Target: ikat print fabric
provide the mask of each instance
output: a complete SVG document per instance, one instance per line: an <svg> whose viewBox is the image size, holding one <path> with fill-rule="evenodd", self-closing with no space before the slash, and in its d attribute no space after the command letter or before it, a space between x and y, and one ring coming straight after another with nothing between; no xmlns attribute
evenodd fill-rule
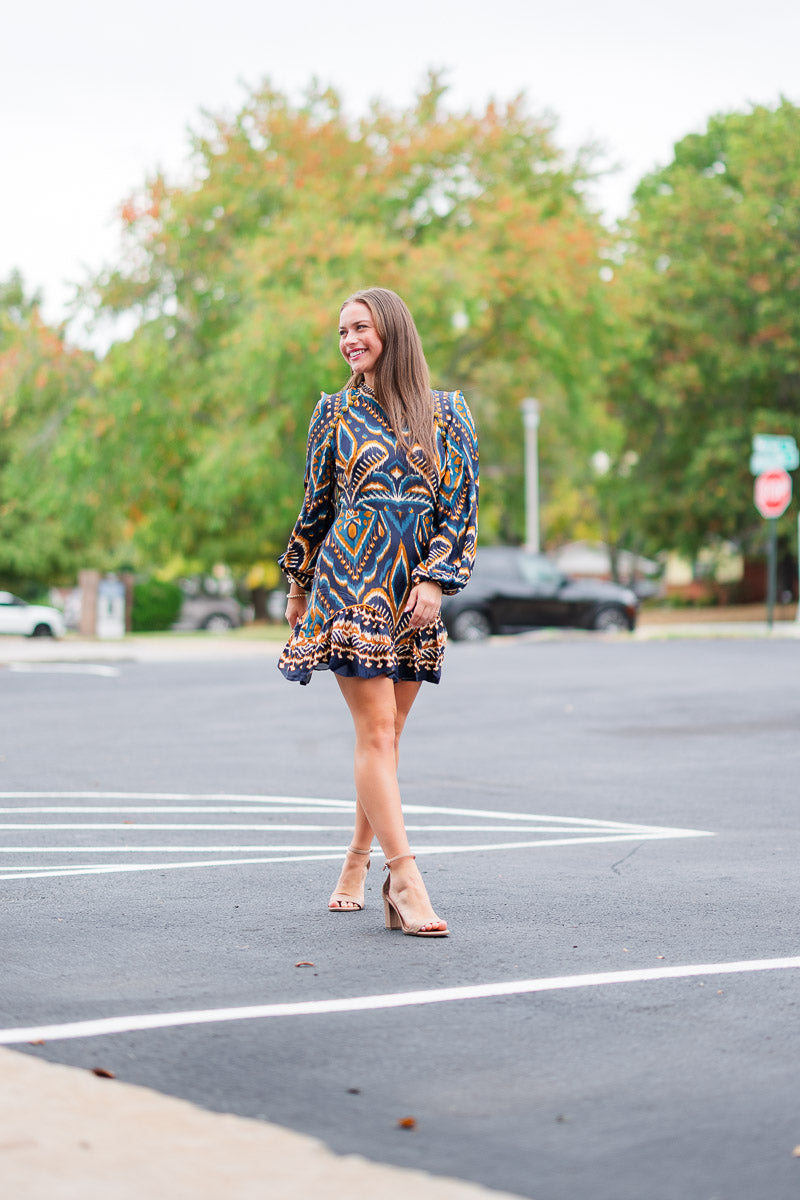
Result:
<svg viewBox="0 0 800 1200"><path fill-rule="evenodd" d="M379 402L363 390L355 389L330 395L323 393L310 422L303 506L279 566L309 594L308 612L292 633L277 665L286 678L307 685L315 669L330 669L342 675L439 682L446 638L442 617L423 629L413 630L403 609L412 586L424 580L435 580L446 594L454 594L467 584L475 557L478 496L478 450L474 422L461 392L433 392L439 472L434 480L417 445L407 454L398 443Z"/></svg>

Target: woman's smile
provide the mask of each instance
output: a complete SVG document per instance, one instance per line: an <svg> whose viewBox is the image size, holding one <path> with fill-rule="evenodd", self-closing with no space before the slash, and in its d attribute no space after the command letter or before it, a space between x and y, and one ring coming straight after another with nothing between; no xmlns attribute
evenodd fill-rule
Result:
<svg viewBox="0 0 800 1200"><path fill-rule="evenodd" d="M375 326L370 310L363 302L355 301L345 305L340 314L339 336L340 340L340 351L354 372L363 373L367 383L371 384L372 376L383 349L383 344Z"/></svg>

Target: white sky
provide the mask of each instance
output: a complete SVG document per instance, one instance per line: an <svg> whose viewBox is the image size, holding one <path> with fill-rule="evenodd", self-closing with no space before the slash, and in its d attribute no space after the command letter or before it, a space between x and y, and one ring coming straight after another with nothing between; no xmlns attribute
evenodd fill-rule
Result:
<svg viewBox="0 0 800 1200"><path fill-rule="evenodd" d="M491 95L504 101L523 89L533 111L550 110L559 117L558 140L567 147L598 138L622 171L599 186L598 197L609 217L623 213L637 179L655 165L669 160L674 141L703 126L712 113L777 101L781 94L800 102L800 4L795 0L764 0L746 7L741 0L672 0L669 5L626 0L409 0L397 2L274 0L140 0L124 5L103 0L40 0L6 7L0 49L0 105L2 136L0 167L0 279L18 266L30 286L44 290L46 316L60 319L72 284L114 258L118 247L115 208L157 166L176 179L184 175L188 126L198 124L199 109L233 110L244 100L245 88L266 78L295 96L314 76L340 90L349 112L358 114L376 94L397 105L407 105L428 67L444 68L452 85L450 104L481 107Z"/></svg>

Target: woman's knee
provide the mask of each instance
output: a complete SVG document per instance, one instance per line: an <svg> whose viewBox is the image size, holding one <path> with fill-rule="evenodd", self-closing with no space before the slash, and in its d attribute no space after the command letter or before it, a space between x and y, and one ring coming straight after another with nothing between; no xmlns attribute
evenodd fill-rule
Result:
<svg viewBox="0 0 800 1200"><path fill-rule="evenodd" d="M378 714L365 721L360 723L357 732L357 742L360 749L383 754L394 754L396 743L396 734L394 720L391 714Z"/></svg>

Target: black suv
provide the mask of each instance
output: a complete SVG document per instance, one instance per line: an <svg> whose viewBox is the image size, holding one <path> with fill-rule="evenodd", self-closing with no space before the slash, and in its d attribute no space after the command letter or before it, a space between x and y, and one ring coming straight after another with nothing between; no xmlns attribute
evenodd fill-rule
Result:
<svg viewBox="0 0 800 1200"><path fill-rule="evenodd" d="M442 597L442 617L453 640L482 640L493 634L540 627L571 627L599 630L634 630L639 602L630 589L603 580L570 578L545 556L513 547L486 547L478 551L472 577L467 587L456 596Z"/></svg>

